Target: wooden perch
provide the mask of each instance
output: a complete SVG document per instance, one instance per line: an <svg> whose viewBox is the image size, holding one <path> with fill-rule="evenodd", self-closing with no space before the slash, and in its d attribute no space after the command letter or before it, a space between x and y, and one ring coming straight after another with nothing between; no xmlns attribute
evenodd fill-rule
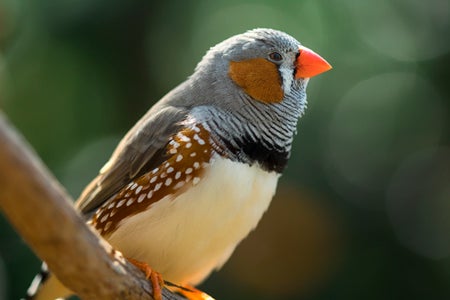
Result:
<svg viewBox="0 0 450 300"><path fill-rule="evenodd" d="M152 299L152 288L142 272L126 260L95 232L88 227L73 207L69 196L20 136L14 131L0 112L0 208L19 233L41 259L47 262L48 266L61 282L83 299ZM163 293L163 299L185 299L164 288Z"/></svg>

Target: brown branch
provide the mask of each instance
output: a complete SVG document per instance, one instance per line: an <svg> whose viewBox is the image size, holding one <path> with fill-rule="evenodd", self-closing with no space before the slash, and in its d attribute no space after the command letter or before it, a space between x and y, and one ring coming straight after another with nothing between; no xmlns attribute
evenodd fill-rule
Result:
<svg viewBox="0 0 450 300"><path fill-rule="evenodd" d="M11 127L0 112L0 208L16 229L39 257L45 261L60 281L83 299L151 299L152 289L151 285L140 271L127 261L94 231L89 228L74 209L70 198L54 177L48 171L26 143ZM163 299L185 299L164 288Z"/></svg>

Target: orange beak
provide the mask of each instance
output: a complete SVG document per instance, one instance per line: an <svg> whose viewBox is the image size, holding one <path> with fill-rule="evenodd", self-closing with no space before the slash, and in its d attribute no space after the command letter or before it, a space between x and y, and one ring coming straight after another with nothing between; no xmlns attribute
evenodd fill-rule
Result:
<svg viewBox="0 0 450 300"><path fill-rule="evenodd" d="M296 79L303 78L309 78L330 70L332 67L328 62L319 55L310 49L302 46L299 50L299 55L297 59L296 66L296 70L295 77Z"/></svg>

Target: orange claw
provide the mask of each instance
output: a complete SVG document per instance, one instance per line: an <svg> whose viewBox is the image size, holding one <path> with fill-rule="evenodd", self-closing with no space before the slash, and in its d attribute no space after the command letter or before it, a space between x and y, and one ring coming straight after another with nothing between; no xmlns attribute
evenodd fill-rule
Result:
<svg viewBox="0 0 450 300"><path fill-rule="evenodd" d="M215 300L215 299L200 290L197 289L191 286L186 286L188 287L184 287L178 291L180 293L188 299L191 300Z"/></svg>
<svg viewBox="0 0 450 300"><path fill-rule="evenodd" d="M155 271L146 263L145 262L141 262L131 258L127 258L129 261L139 269L144 272L145 275L148 280L149 278L152 285L153 291L153 295L152 295L155 300L162 300L162 289L164 285L164 282L161 274Z"/></svg>

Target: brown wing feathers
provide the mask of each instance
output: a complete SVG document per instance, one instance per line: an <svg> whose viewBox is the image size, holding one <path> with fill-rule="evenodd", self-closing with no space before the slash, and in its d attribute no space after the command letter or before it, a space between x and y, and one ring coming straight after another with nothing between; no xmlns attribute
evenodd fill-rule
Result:
<svg viewBox="0 0 450 300"><path fill-rule="evenodd" d="M115 195L108 200L97 210L92 219L92 224L102 235L106 236L113 232L120 221L125 218L146 210L154 203L169 195L175 195L181 193L190 185L197 185L202 178L204 170L208 165L211 159L212 149L210 142L209 132L200 125L195 125L183 130L171 137L166 150L167 159L158 166L130 182Z"/></svg>

